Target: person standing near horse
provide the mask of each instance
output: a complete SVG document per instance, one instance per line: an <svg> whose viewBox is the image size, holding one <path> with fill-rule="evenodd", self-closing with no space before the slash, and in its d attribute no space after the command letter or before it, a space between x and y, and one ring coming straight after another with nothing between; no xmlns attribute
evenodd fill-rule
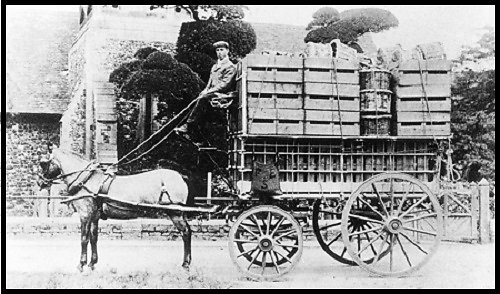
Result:
<svg viewBox="0 0 500 294"><path fill-rule="evenodd" d="M210 77L206 87L199 95L196 99L197 100L185 123L181 126L175 129L176 133L181 133L187 135L187 133L192 133L195 125L200 126L204 120L211 106L211 102L222 94L226 94L235 89L235 83L236 67L229 59L229 44L224 41L218 41L213 44L217 54L218 60L216 64L211 69Z"/></svg>

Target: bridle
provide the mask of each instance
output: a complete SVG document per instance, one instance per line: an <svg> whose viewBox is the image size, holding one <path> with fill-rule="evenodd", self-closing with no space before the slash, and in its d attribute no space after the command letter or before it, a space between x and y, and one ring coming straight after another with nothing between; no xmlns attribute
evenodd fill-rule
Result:
<svg viewBox="0 0 500 294"><path fill-rule="evenodd" d="M94 162L90 162L84 169L74 171L62 174L62 173L53 178L47 178L43 173L39 174L40 179L46 187L56 183L56 184L63 183L58 180L63 180L67 177L78 173L74 180L67 184L68 187L71 187L80 177L83 173L87 171L91 172L91 174L85 179L79 183L78 184L78 188L84 187L84 183L97 168L98 164ZM49 165L47 168L48 169L50 168L50 162L51 164L54 158L52 156L51 158L45 162ZM58 167L61 171L60 165L60 163Z"/></svg>

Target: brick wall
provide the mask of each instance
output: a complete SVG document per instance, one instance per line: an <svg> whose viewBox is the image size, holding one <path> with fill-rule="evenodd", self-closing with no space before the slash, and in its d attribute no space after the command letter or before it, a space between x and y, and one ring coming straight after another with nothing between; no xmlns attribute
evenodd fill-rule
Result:
<svg viewBox="0 0 500 294"><path fill-rule="evenodd" d="M42 156L46 156L48 152L47 142L51 142L59 145L59 123L60 115L34 114L8 114L6 122L6 192L7 196L19 197L22 196L35 196L39 191L36 181L39 170L39 161ZM6 203L7 215L29 215L30 200L17 200Z"/></svg>

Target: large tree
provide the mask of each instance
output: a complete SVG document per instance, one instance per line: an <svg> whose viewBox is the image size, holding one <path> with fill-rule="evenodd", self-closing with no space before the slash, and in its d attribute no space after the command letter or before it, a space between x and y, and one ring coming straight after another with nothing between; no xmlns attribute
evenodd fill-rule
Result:
<svg viewBox="0 0 500 294"><path fill-rule="evenodd" d="M338 20L329 22L327 26L320 27L310 31L304 39L305 42L328 43L335 39L340 39L341 42L347 44L355 41L362 35L367 32L379 32L399 25L399 22L395 16L389 11L383 9L373 8L363 8L361 9L354 9L343 11Z"/></svg>

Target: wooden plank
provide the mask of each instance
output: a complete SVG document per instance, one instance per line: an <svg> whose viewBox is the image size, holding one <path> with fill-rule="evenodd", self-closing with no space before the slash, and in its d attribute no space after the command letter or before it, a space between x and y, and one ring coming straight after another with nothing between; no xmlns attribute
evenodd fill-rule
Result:
<svg viewBox="0 0 500 294"><path fill-rule="evenodd" d="M312 57L304 59L304 69L313 68L333 69L336 67L338 71L357 71L360 65L356 62L342 59L330 58L317 58Z"/></svg>
<svg viewBox="0 0 500 294"><path fill-rule="evenodd" d="M276 108L279 109L289 109L287 108L294 109L301 109L303 105L303 100L302 95L290 94L275 94L276 98Z"/></svg>
<svg viewBox="0 0 500 294"><path fill-rule="evenodd" d="M93 93L94 91L94 95L101 96L111 96L116 97L115 94L114 88L94 88Z"/></svg>
<svg viewBox="0 0 500 294"><path fill-rule="evenodd" d="M273 55L248 54L245 58L246 64L243 62L243 66L253 67L276 68L302 68L303 64L302 58L298 57L294 57Z"/></svg>
<svg viewBox="0 0 500 294"><path fill-rule="evenodd" d="M97 143L97 149L99 152L104 151L102 152L111 151L117 151L117 146L116 144L102 143Z"/></svg>
<svg viewBox="0 0 500 294"><path fill-rule="evenodd" d="M247 81L257 81L274 82L297 83L302 83L303 79L303 73L302 69L293 69L290 71L283 71L279 69L265 70L265 68L247 68Z"/></svg>
<svg viewBox="0 0 500 294"><path fill-rule="evenodd" d="M304 117L304 110L300 109L277 109L277 119L280 120L293 120L302 121Z"/></svg>
<svg viewBox="0 0 500 294"><path fill-rule="evenodd" d="M273 135L275 135L277 131L277 120L267 121L263 121L259 119L255 119L253 120L249 120L247 129L249 134Z"/></svg>
<svg viewBox="0 0 500 294"><path fill-rule="evenodd" d="M451 97L440 97L438 98L432 97L428 99L428 104L424 97L419 98L398 98L396 102L396 108L398 112L424 112L428 111L435 112L447 112L451 111Z"/></svg>
<svg viewBox="0 0 500 294"><path fill-rule="evenodd" d="M420 112L414 111L412 112L407 112L397 113L397 122L430 122L431 120L434 122L449 122L450 120L450 112L432 112L431 111L430 116L428 112Z"/></svg>
<svg viewBox="0 0 500 294"><path fill-rule="evenodd" d="M116 121L117 119L117 115L114 113L97 113L96 116L96 120L99 121Z"/></svg>
<svg viewBox="0 0 500 294"><path fill-rule="evenodd" d="M281 83L259 82L255 82L249 81L247 85L247 93L259 93L282 94L302 94L302 84L294 83Z"/></svg>
<svg viewBox="0 0 500 294"><path fill-rule="evenodd" d="M451 69L451 61L445 60L420 60L420 63L422 70L435 71L450 71ZM419 60L413 59L405 61L404 61L400 64L399 69L401 71L419 71Z"/></svg>
<svg viewBox="0 0 500 294"><path fill-rule="evenodd" d="M322 122L320 121L340 122L339 117L341 117L343 122L359 122L360 118L360 113L355 111L341 111L339 116L339 111L317 110L305 110L305 121L316 121Z"/></svg>
<svg viewBox="0 0 500 294"><path fill-rule="evenodd" d="M338 87L338 95L346 97L359 97L359 93L360 89L359 85L347 84L337 84L339 85L328 83L308 83L304 83L304 93L307 95L326 95L337 96L337 85Z"/></svg>
<svg viewBox="0 0 500 294"><path fill-rule="evenodd" d="M401 137L410 136L430 136L428 137L437 136L447 136L451 135L450 123L448 123L437 125L422 124L420 125L404 125L401 123L397 123L397 136Z"/></svg>
<svg viewBox="0 0 500 294"><path fill-rule="evenodd" d="M328 71L319 71L312 69L306 69L304 72L304 82L332 83L336 83L335 74L332 69L325 69ZM337 72L337 79L339 84L359 84L359 76L357 72Z"/></svg>
<svg viewBox="0 0 500 294"><path fill-rule="evenodd" d="M441 85L443 86L451 84L451 73L447 72L439 73L425 72L422 76L425 85ZM409 85L421 85L422 81L420 74L421 73L409 72L406 73L402 72L399 78L399 84L404 86Z"/></svg>
<svg viewBox="0 0 500 294"><path fill-rule="evenodd" d="M316 95L306 95L304 99L304 109L315 110L338 110L340 105L340 110L345 111L360 111L360 103L359 98L355 97L340 97L339 101L337 101L337 97L330 96Z"/></svg>
<svg viewBox="0 0 500 294"><path fill-rule="evenodd" d="M278 120L277 125L277 135L303 135L304 133L304 122L302 121L286 121Z"/></svg>
<svg viewBox="0 0 500 294"><path fill-rule="evenodd" d="M249 108L248 111L248 116L249 120L255 119L259 119L276 120L277 118L277 110L275 109L261 109Z"/></svg>
<svg viewBox="0 0 500 294"><path fill-rule="evenodd" d="M429 85L425 87L425 92L427 95L427 97L451 97L451 87L448 83L448 85ZM396 95L399 97L423 97L425 96L421 85L417 85L413 86L408 86L404 87L400 86L396 88Z"/></svg>

